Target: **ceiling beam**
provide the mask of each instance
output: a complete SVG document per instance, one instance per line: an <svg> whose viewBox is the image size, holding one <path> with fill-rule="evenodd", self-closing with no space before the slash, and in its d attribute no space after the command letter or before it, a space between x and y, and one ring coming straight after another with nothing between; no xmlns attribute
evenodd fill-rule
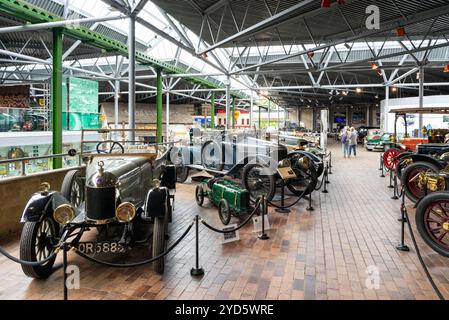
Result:
<svg viewBox="0 0 449 320"><path fill-rule="evenodd" d="M367 38L393 30L400 26L412 25L418 23L440 16L445 15L449 13L449 4L441 7L425 11L416 16L411 16L406 18L395 19L388 21L382 23L383 27L381 29L362 32L344 39L336 40L301 51L291 54L284 55L280 57L242 68L236 71L231 72L231 74L235 74L241 71L252 69L265 65L271 64L289 59L298 56L304 55L310 52L320 51L330 47L346 43L350 43L358 40Z"/></svg>
<svg viewBox="0 0 449 320"><path fill-rule="evenodd" d="M199 53L201 55L224 45L235 40L236 39L242 37L246 37L264 30L275 26L288 20L295 17L298 17L297 12L302 9L306 6L312 3L316 3L316 0L305 0L295 5L256 24L246 29L236 33L223 40L220 41L207 48Z"/></svg>

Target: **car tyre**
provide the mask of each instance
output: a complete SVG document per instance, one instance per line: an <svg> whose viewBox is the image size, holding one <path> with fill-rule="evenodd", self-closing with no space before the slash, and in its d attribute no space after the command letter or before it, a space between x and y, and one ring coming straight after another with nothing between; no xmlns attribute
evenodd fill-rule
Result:
<svg viewBox="0 0 449 320"><path fill-rule="evenodd" d="M61 194L75 207L79 207L84 200L84 185L81 172L78 170L72 170L67 172L63 180L61 188Z"/></svg>
<svg viewBox="0 0 449 320"><path fill-rule="evenodd" d="M449 201L449 195L445 192L436 192L424 197L417 207L415 218L417 230L425 242L436 252L446 257L449 257L449 245L443 242L444 237L447 237L448 231L443 228L442 223L431 226L435 218L430 216L434 205L438 205L440 209L444 209ZM449 213L445 211L441 216L444 216ZM439 233L444 231L443 236ZM438 234L435 234L436 231Z"/></svg>
<svg viewBox="0 0 449 320"><path fill-rule="evenodd" d="M198 185L196 186L195 195L197 205L201 207L203 205L205 196L204 190L202 186L200 185Z"/></svg>
<svg viewBox="0 0 449 320"><path fill-rule="evenodd" d="M276 184L274 175L267 172L263 175L256 173L262 171L270 169L265 165L258 163L251 163L246 165L243 169L242 174L242 183L244 188L248 190L253 201L256 201L263 193L268 201L272 200L275 194L276 190ZM260 182L263 178L263 183L265 188L265 192L260 193L255 187L256 187L252 181L251 183L251 179L255 179L258 178Z"/></svg>
<svg viewBox="0 0 449 320"><path fill-rule="evenodd" d="M53 219L47 217L37 222L25 222L22 230L20 242L20 259L26 261L30 261L34 262L43 260L49 257L53 252L53 246L56 241L57 227ZM48 278L52 272L56 257L56 256L43 265L37 266L21 265L24 274L31 278L42 279Z"/></svg>
<svg viewBox="0 0 449 320"><path fill-rule="evenodd" d="M424 194L424 190L419 190L419 186L417 185L417 181L410 181L414 177L421 172L429 170L437 174L440 171L438 167L431 163L425 162L417 162L410 165L403 170L401 174L401 183L404 187L404 192L408 199L414 203L418 202L418 201Z"/></svg>
<svg viewBox="0 0 449 320"><path fill-rule="evenodd" d="M218 209L219 217L221 221L224 225L228 225L231 219L231 214L229 204L227 200L225 199L221 199L219 203Z"/></svg>
<svg viewBox="0 0 449 320"><path fill-rule="evenodd" d="M182 183L183 183L187 180L189 176L190 170L188 167L184 166L179 166L176 168L176 172L177 182Z"/></svg>
<svg viewBox="0 0 449 320"><path fill-rule="evenodd" d="M164 217L155 217L154 221L153 232L152 256L153 258L165 252L166 246L166 235L168 223L167 222L167 214L165 214ZM164 274L165 264L165 257L162 257L153 262L153 269L156 273L160 274Z"/></svg>

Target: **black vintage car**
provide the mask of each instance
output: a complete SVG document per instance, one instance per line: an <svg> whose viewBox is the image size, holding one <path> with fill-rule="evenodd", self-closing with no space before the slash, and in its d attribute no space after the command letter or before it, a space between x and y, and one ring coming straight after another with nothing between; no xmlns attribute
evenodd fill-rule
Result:
<svg viewBox="0 0 449 320"><path fill-rule="evenodd" d="M181 173L181 183L188 177L189 170L205 170L215 176L229 176L241 180L242 184L250 193L252 199L256 199L263 194L270 200L274 197L277 188L284 184L294 195L307 195L313 191L317 183L317 179L323 171L324 166L321 158L307 151L293 151L289 152L287 147L277 142L259 138L258 133L241 131L206 132L195 139L192 134L190 146L179 149L177 163Z"/></svg>
<svg viewBox="0 0 449 320"><path fill-rule="evenodd" d="M117 141L98 142L97 153L82 154L86 164L85 173L80 170L72 170L66 174L60 190L52 190L48 184L43 185L42 190L33 194L23 212L22 220L23 226L20 244L20 258L27 261L41 261L47 259L65 241L69 246L81 251L89 249L87 253L97 254L106 252L111 253L125 253L135 246L148 246L154 258L165 251L168 223L171 222L172 208L170 189L174 188L175 182L174 167L167 162L170 149L167 145L130 145ZM51 274L55 257L42 266L22 265L25 275L36 278L45 278ZM153 269L160 274L164 272L164 257L153 262ZM93 239L88 242L81 241L85 233Z"/></svg>
<svg viewBox="0 0 449 320"><path fill-rule="evenodd" d="M398 155L395 160L396 166L396 174L401 181L406 195L408 199L415 203L425 194L426 179L425 178L426 174L431 173L437 173L444 169L449 162L449 144L421 144L417 146L417 152L403 152Z"/></svg>

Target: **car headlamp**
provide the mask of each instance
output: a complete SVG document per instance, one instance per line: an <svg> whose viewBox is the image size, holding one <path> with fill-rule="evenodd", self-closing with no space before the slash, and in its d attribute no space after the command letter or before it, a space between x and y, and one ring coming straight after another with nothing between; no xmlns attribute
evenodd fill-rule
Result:
<svg viewBox="0 0 449 320"><path fill-rule="evenodd" d="M54 210L53 216L55 221L59 223L60 225L64 225L68 223L74 219L75 217L75 211L73 207L68 204L64 204L59 206Z"/></svg>
<svg viewBox="0 0 449 320"><path fill-rule="evenodd" d="M119 222L128 222L132 221L135 216L136 212L136 208L135 207L132 203L128 202L123 202L117 207L116 212L116 217Z"/></svg>

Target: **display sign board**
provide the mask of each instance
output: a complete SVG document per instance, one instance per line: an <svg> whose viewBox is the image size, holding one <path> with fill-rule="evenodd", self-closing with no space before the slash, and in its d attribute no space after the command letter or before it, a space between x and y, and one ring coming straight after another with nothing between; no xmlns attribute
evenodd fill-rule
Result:
<svg viewBox="0 0 449 320"><path fill-rule="evenodd" d="M237 226L236 224L232 224L227 226L222 229L223 231L227 231L230 230L230 232L224 233L222 242L223 244L241 240L240 239L239 232L240 231L233 231Z"/></svg>
<svg viewBox="0 0 449 320"><path fill-rule="evenodd" d="M256 216L254 217L253 218L253 232L258 233L262 232L262 220L261 216ZM267 215L264 215L264 229L267 230L271 229L271 228L268 217Z"/></svg>
<svg viewBox="0 0 449 320"><path fill-rule="evenodd" d="M69 112L88 113L98 113L99 100L98 95L98 82L94 81L70 77L68 82L69 88Z"/></svg>

